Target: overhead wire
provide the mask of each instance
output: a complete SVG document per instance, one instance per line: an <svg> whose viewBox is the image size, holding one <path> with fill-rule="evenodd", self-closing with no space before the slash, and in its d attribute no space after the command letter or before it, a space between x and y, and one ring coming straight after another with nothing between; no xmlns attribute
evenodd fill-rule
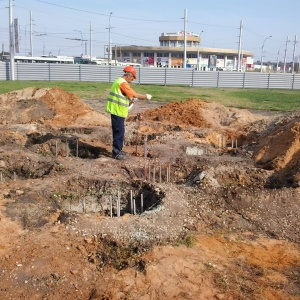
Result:
<svg viewBox="0 0 300 300"><path fill-rule="evenodd" d="M35 1L43 3L54 6L65 8L71 10L83 12L90 14L98 15L103 16L109 17L111 15L109 14L105 14L92 11L85 10L67 6L52 3L47 1L39 0L35 0ZM125 19L129 20L133 20L149 22L179 22L179 20L174 21L168 20L158 20L148 19L132 18L127 17L119 16L114 15L113 18Z"/></svg>

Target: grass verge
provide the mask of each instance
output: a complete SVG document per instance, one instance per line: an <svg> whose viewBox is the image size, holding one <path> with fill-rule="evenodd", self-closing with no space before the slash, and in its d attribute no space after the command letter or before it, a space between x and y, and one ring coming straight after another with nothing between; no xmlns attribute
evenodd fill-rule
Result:
<svg viewBox="0 0 300 300"><path fill-rule="evenodd" d="M277 90L253 89L211 88L203 88L176 86L136 85L138 84L132 84L133 89L140 93L149 93L153 95L153 101L164 102L172 102L185 101L189 99L199 99L203 101L220 103L228 107L234 107L238 108L277 111L293 111L300 110L300 91L296 90ZM73 93L83 99L106 99L111 85L110 83L96 82L68 82L62 81L58 82L32 81L0 81L0 94L22 89L29 87L42 88L51 88L58 87L70 93Z"/></svg>

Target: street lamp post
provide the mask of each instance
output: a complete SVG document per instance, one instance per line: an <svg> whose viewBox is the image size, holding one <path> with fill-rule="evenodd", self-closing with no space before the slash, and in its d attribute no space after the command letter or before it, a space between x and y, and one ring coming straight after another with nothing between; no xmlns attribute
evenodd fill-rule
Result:
<svg viewBox="0 0 300 300"><path fill-rule="evenodd" d="M108 43L109 41L108 48L108 64L110 64L111 60L111 27L112 29L111 24L111 18L112 12L110 12L109 19L109 27L105 29L108 29L109 31L109 39Z"/></svg>
<svg viewBox="0 0 300 300"><path fill-rule="evenodd" d="M289 37L288 35L286 41L285 45L285 49L284 62L283 73L287 72L286 71L286 60L287 48L289 41L290 43Z"/></svg>
<svg viewBox="0 0 300 300"><path fill-rule="evenodd" d="M12 0L9 0L9 38L10 44L9 42L10 64L10 80L15 80L15 75L14 70L15 66L14 62L15 48L14 39L13 20L13 9Z"/></svg>
<svg viewBox="0 0 300 300"><path fill-rule="evenodd" d="M262 73L263 59L264 45L266 40L272 37L272 35L268 36L270 37L265 38L265 40L263 41L261 53L261 70L260 70Z"/></svg>
<svg viewBox="0 0 300 300"><path fill-rule="evenodd" d="M184 12L184 51L183 64L183 68L186 68L187 60L187 9L185 9Z"/></svg>
<svg viewBox="0 0 300 300"><path fill-rule="evenodd" d="M32 11L30 11L30 46L31 58L33 55L33 41L32 32L33 34L32 29L33 23L31 22L35 20L32 19Z"/></svg>
<svg viewBox="0 0 300 300"><path fill-rule="evenodd" d="M73 30L76 32L80 33L81 37L81 42L82 50L81 48L82 52L82 56L83 55L83 51L84 53L83 48L83 40L84 42L83 37L83 32L79 30Z"/></svg>
<svg viewBox="0 0 300 300"><path fill-rule="evenodd" d="M30 24L26 24L28 25L25 25L25 56L27 56L27 26L30 26Z"/></svg>
<svg viewBox="0 0 300 300"><path fill-rule="evenodd" d="M277 55L277 61L276 68L276 72L278 72L279 64L279 56L281 48L286 44L282 44L279 49Z"/></svg>
<svg viewBox="0 0 300 300"><path fill-rule="evenodd" d="M197 52L197 70L200 70L200 55L199 50L200 40L201 34L205 31L202 30L199 35L198 47Z"/></svg>

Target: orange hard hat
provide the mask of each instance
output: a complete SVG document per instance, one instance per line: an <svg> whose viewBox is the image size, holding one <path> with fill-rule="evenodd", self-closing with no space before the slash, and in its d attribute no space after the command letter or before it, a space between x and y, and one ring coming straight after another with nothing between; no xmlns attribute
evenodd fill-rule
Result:
<svg viewBox="0 0 300 300"><path fill-rule="evenodd" d="M131 66L126 66L123 71L126 73L131 73L133 76L135 80L136 78L136 73L137 73L135 68Z"/></svg>

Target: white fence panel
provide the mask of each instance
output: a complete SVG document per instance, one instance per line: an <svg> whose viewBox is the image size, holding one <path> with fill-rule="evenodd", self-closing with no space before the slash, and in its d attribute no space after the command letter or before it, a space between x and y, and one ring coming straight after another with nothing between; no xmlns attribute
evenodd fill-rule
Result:
<svg viewBox="0 0 300 300"><path fill-rule="evenodd" d="M299 89L300 91L300 75L297 74L295 75L294 76L293 89L297 89L297 90Z"/></svg>
<svg viewBox="0 0 300 300"><path fill-rule="evenodd" d="M193 78L193 71L195 71L191 69L175 68L166 68L166 85L177 85L192 86Z"/></svg>
<svg viewBox="0 0 300 300"><path fill-rule="evenodd" d="M158 68L146 67L142 67L137 69L139 75L137 81L141 84L146 84L165 85L166 83L166 68Z"/></svg>
<svg viewBox="0 0 300 300"><path fill-rule="evenodd" d="M3 80L9 80L9 64L3 63L5 62L0 62L0 78L1 82Z"/></svg>
<svg viewBox="0 0 300 300"><path fill-rule="evenodd" d="M40 63L31 64L27 63L15 63L15 79L18 80L29 80L44 81L48 81L50 72L49 67L50 64Z"/></svg>
<svg viewBox="0 0 300 300"><path fill-rule="evenodd" d="M216 87L223 88L243 88L244 84L244 73L236 72L228 72L220 71L222 72L218 72L218 86Z"/></svg>
<svg viewBox="0 0 300 300"><path fill-rule="evenodd" d="M80 69L81 65L77 64L49 64L50 70L50 79L48 80L55 81L80 81Z"/></svg>
<svg viewBox="0 0 300 300"><path fill-rule="evenodd" d="M245 73L244 84L244 88L257 88L266 89L268 88L269 80L269 74L263 73L257 73L247 72Z"/></svg>
<svg viewBox="0 0 300 300"><path fill-rule="evenodd" d="M196 87L217 87L218 83L218 76L217 72L196 71L195 71L194 73L193 82L193 86Z"/></svg>
<svg viewBox="0 0 300 300"><path fill-rule="evenodd" d="M231 72L221 71L217 72L213 71L200 71L188 68L187 69L177 68L161 68L139 67L137 70L137 80L133 82L136 84L175 85L199 87L231 88L282 89L300 89L300 74L284 73L276 74L249 72ZM111 83L117 78L122 76L124 67L119 66L99 65L64 64L32 63L15 63L15 80L22 80L59 81L94 81ZM0 81L10 80L9 63L0 62Z"/></svg>
<svg viewBox="0 0 300 300"><path fill-rule="evenodd" d="M270 74L269 87L269 88L274 89L292 89L293 81L293 74Z"/></svg>
<svg viewBox="0 0 300 300"><path fill-rule="evenodd" d="M80 71L79 69L80 75L80 81L87 81L94 82L92 81L101 82L109 82L109 75L111 71L110 67L109 66L101 65L86 65L82 64L84 65L79 65L80 67Z"/></svg>

